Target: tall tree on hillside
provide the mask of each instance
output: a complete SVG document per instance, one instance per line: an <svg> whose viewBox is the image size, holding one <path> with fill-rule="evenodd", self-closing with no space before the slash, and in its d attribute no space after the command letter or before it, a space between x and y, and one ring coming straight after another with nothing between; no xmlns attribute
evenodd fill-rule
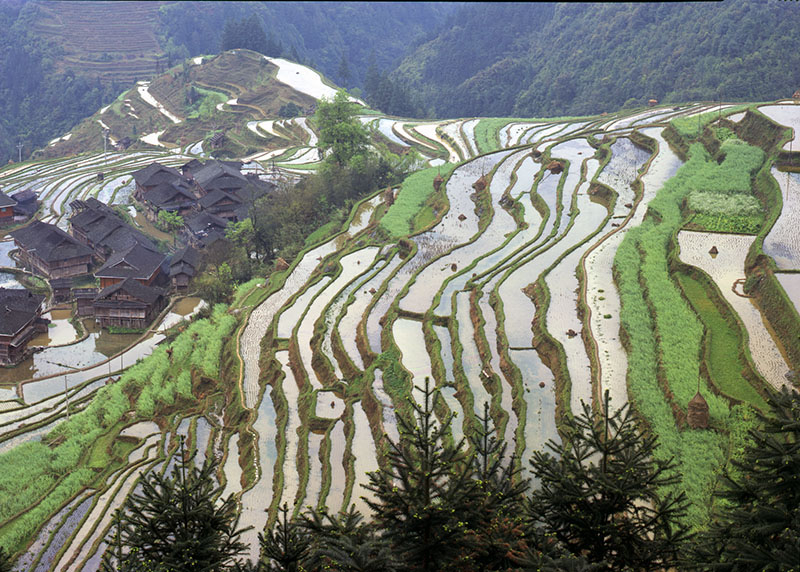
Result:
<svg viewBox="0 0 800 572"><path fill-rule="evenodd" d="M664 488L677 482L674 463L652 459L656 444L654 436L645 434L637 425L627 406L610 414L607 393L605 411L599 421L594 417L589 405L583 404L584 412L568 423L568 436L562 443L548 442L547 446L554 454L535 450L531 465L540 485L533 493L530 505L530 515L535 527L549 534L571 553L595 564L603 564L607 570L644 570L667 569L676 564L689 531L678 522L685 512L687 505L684 494L663 493Z"/></svg>
<svg viewBox="0 0 800 572"><path fill-rule="evenodd" d="M342 53L338 69L337 71L338 79L342 86L346 88L350 87L351 76L351 72L347 61L343 53Z"/></svg>
<svg viewBox="0 0 800 572"><path fill-rule="evenodd" d="M750 432L751 441L746 448L743 458L731 461L737 471L737 476L726 475L723 479L724 488L719 496L728 501L727 509L705 534L698 539L694 562L703 562L708 569L735 572L796 570L800 562L800 393L784 388L781 392L769 396L768 400L771 410L769 414L759 414L760 428Z"/></svg>
<svg viewBox="0 0 800 572"><path fill-rule="evenodd" d="M318 103L314 119L319 132L319 148L324 152L330 151L330 161L341 167L347 165L356 155L360 154L366 149L368 138L366 130L356 116L357 105L350 101L346 91L340 89L332 100L322 100Z"/></svg>

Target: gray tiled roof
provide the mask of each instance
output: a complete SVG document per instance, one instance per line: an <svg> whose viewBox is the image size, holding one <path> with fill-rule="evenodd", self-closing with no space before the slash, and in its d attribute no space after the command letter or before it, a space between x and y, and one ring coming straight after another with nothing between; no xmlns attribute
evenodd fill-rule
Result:
<svg viewBox="0 0 800 572"><path fill-rule="evenodd" d="M37 220L22 228L11 232L10 235L26 250L33 253L41 259L47 262L52 262L82 256L92 255L91 249L78 241L72 236L55 226Z"/></svg>
<svg viewBox="0 0 800 572"><path fill-rule="evenodd" d="M113 294L121 290L140 301L148 305L155 303L164 293L162 289L143 285L134 279L128 278L123 281L107 287L100 291L95 298L95 302L100 302L107 299ZM137 305L134 301L133 305Z"/></svg>
<svg viewBox="0 0 800 572"><path fill-rule="evenodd" d="M29 323L32 319L36 317L37 311L44 300L44 296L34 294L25 289L10 289L0 288L0 335L9 336L13 336Z"/></svg>
<svg viewBox="0 0 800 572"><path fill-rule="evenodd" d="M137 243L126 250L113 253L102 267L95 272L95 276L99 278L123 278L148 279L161 265L165 259L165 255L153 251Z"/></svg>
<svg viewBox="0 0 800 572"><path fill-rule="evenodd" d="M0 191L0 208L7 207L12 207L17 205L17 201L13 199L7 195Z"/></svg>

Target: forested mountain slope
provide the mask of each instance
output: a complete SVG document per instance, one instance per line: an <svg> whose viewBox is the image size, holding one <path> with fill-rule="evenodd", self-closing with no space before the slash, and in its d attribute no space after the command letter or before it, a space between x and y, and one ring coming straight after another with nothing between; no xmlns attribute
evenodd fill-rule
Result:
<svg viewBox="0 0 800 572"><path fill-rule="evenodd" d="M159 29L164 39L177 49L185 47L188 56L219 52L225 22L256 16L269 38L279 43L285 54L313 67L346 87L361 86L371 61L381 69L390 69L397 65L419 39L436 34L447 16L455 12L460 3L424 2L169 2L160 8Z"/></svg>
<svg viewBox="0 0 800 572"><path fill-rule="evenodd" d="M253 21L275 52L266 54L314 64L316 68L345 87L360 86L371 63L380 70L394 68L418 38L434 34L445 17L459 6L453 3L437 3L211 2L47 2L36 0L5 0L0 3L0 165L20 156L16 145L22 143L22 159L113 100L137 80L149 80L188 57L222 52L226 24Z"/></svg>
<svg viewBox="0 0 800 572"><path fill-rule="evenodd" d="M391 77L408 86L436 116L512 115L521 116L598 113L654 98L666 103L694 100L764 100L790 96L800 85L800 54L795 48L800 37L800 10L794 2L739 0L703 3L652 3L466 4L451 16L443 32L408 56Z"/></svg>

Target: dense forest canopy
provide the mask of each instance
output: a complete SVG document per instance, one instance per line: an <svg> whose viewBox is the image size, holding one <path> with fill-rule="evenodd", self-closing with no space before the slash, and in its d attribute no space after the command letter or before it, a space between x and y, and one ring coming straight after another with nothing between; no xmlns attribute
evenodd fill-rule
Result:
<svg viewBox="0 0 800 572"><path fill-rule="evenodd" d="M796 49L800 12L796 4L777 1L738 0L721 2L675 3L649 3L467 4L451 17L445 31L407 57L391 77L411 87L429 111L438 116L525 116L582 115L615 110L625 105L641 105L652 97L666 103L696 100L771 100L790 96L800 85L800 54Z"/></svg>
<svg viewBox="0 0 800 572"><path fill-rule="evenodd" d="M56 72L54 61L60 50L45 39L33 36L28 30L30 19L36 14L30 4L13 0L0 2L0 164L5 164L12 156L16 161L20 155L27 157L33 150L46 144L49 139L65 132L82 119L115 97L120 88L112 83L104 85L97 79L89 79L68 71L64 73Z"/></svg>

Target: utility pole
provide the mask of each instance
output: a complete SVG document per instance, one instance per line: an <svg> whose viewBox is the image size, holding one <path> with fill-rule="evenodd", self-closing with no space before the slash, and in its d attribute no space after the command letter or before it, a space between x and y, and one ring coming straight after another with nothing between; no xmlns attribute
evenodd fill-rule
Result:
<svg viewBox="0 0 800 572"><path fill-rule="evenodd" d="M107 159L106 155L107 149L107 145L109 134L109 129L103 128L104 151L104 168L107 164Z"/></svg>
<svg viewBox="0 0 800 572"><path fill-rule="evenodd" d="M68 393L67 376L65 373L64 378L65 393L66 411L66 420L69 421L69 400Z"/></svg>
<svg viewBox="0 0 800 572"><path fill-rule="evenodd" d="M19 157L18 162L22 163L21 162L21 152L24 145L20 142L19 142L17 146L19 154Z"/></svg>

